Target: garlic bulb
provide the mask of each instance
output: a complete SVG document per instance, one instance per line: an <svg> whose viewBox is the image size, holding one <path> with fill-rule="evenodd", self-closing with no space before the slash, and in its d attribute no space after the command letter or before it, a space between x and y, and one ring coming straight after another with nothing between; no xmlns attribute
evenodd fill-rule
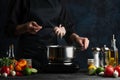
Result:
<svg viewBox="0 0 120 80"><path fill-rule="evenodd" d="M9 75L7 73L3 73L2 75L3 77L7 77Z"/></svg>
<svg viewBox="0 0 120 80"><path fill-rule="evenodd" d="M99 74L100 76L104 76L104 72L100 72Z"/></svg>
<svg viewBox="0 0 120 80"><path fill-rule="evenodd" d="M15 71L11 71L11 75L14 76L16 75L16 72Z"/></svg>
<svg viewBox="0 0 120 80"><path fill-rule="evenodd" d="M116 79L119 75L118 71L115 70L113 74L113 75Z"/></svg>

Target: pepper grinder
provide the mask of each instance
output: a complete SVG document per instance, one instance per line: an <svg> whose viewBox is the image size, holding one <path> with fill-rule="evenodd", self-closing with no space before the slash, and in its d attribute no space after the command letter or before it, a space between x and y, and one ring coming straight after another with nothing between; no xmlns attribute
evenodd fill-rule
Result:
<svg viewBox="0 0 120 80"><path fill-rule="evenodd" d="M94 47L96 48L92 48L93 51L94 63L95 66L98 67L100 66L99 61L99 54L101 49L98 47Z"/></svg>

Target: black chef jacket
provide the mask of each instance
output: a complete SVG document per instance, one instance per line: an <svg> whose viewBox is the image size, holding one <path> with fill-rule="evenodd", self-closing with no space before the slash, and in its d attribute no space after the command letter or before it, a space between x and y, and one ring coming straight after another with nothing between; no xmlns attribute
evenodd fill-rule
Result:
<svg viewBox="0 0 120 80"><path fill-rule="evenodd" d="M42 64L47 63L47 60L46 51L42 49L41 49L37 47L45 46L53 44L58 44L58 41L56 35L54 33L53 29L55 26L59 26L59 24L61 24L66 27L65 28L67 32L64 38L67 42L70 42L69 36L74 32L74 30L72 22L69 16L66 11L65 7L62 5L60 0L12 0L10 4L10 13L7 27L6 28L7 34L10 36L17 36L14 34L17 25L23 24L30 21L36 21L39 25L43 27L42 30L41 30L36 34L35 35L27 33L20 35L18 46L18 52L16 54L16 58L32 58L32 59L37 61L41 63Z"/></svg>

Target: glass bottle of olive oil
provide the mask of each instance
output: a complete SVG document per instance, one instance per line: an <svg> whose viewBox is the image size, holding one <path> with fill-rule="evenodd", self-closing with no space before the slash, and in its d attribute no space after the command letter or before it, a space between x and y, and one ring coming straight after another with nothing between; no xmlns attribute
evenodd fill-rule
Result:
<svg viewBox="0 0 120 80"><path fill-rule="evenodd" d="M105 44L104 47L101 48L101 52L100 61L100 65L103 67L107 66L108 65L109 65L110 54L110 50Z"/></svg>
<svg viewBox="0 0 120 80"><path fill-rule="evenodd" d="M109 58L109 65L113 65L114 66L118 65L118 48L116 46L116 40L114 34L111 41L111 45Z"/></svg>

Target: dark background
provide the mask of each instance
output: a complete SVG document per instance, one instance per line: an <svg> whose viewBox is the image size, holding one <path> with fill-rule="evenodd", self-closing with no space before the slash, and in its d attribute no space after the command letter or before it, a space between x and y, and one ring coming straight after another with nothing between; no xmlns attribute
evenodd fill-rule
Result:
<svg viewBox="0 0 120 80"><path fill-rule="evenodd" d="M93 58L93 55L91 49L93 47L102 47L106 44L109 48L110 47L112 35L115 34L115 35L117 42L117 46L120 51L120 26L119 28L120 22L120 0L66 0L66 6L72 17L75 23L76 27L76 31L80 36L84 36L89 38L90 42L89 48L86 51L78 53L76 59L76 60L79 64L82 69L86 69L87 67L87 59L89 58ZM7 17L8 11L8 4L9 0L0 0L0 57L1 55L1 54L5 54L8 49L8 46L13 43L15 46L16 48L17 44L17 40L14 38L7 38L5 35L4 31L4 27L7 22L6 23L8 16Z"/></svg>

